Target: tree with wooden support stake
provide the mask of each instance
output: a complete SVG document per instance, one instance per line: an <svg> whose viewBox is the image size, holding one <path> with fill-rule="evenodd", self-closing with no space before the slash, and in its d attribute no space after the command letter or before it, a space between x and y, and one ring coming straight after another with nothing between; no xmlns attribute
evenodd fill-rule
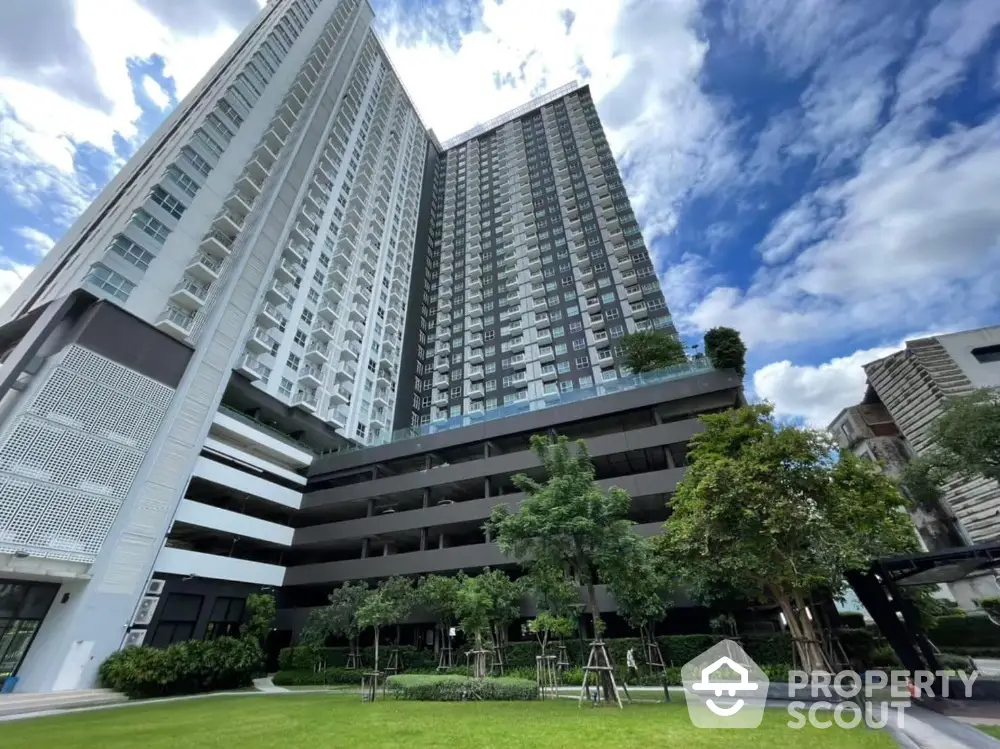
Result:
<svg viewBox="0 0 1000 749"><path fill-rule="evenodd" d="M438 670L449 670L455 666L452 643L451 630L458 622L458 600L459 590L467 577L460 571L457 575L448 577L437 575L432 575L421 578L417 590L417 600L435 616L440 639Z"/></svg>
<svg viewBox="0 0 1000 749"><path fill-rule="evenodd" d="M627 518L631 498L624 490L613 488L605 492L595 483L595 471L583 441L571 442L567 437L551 438L536 434L530 441L548 475L543 484L525 475L514 476L513 483L526 494L518 509L513 513L504 505L495 507L489 524L502 551L522 561L532 560L549 568L565 570L584 587L594 627L594 636L584 673L584 689L591 678L596 679L599 700L621 706L612 666L601 636L602 627L595 589L599 573L614 561L612 556L628 544L625 539L634 535L631 522Z"/></svg>
<svg viewBox="0 0 1000 749"><path fill-rule="evenodd" d="M770 404L758 404L699 418L706 428L689 442L690 466L669 503L672 512L663 535L654 541L677 569L685 586L704 602L722 591L738 591L749 600L774 601L783 613L802 669L808 672L831 672L833 663L806 605L814 591L837 596L844 590L846 571L868 568L872 559L902 553L916 546L915 532L895 483L876 464L837 450L829 434L776 422Z"/></svg>
<svg viewBox="0 0 1000 749"><path fill-rule="evenodd" d="M366 585L347 582L329 594L328 605L310 612L300 638L301 644L310 648L316 656L314 666L318 670L324 668L326 664L319 655L328 638L338 636L348 639L349 645L349 653L346 666L349 670L362 668L358 639L362 628L358 621L357 613L369 592Z"/></svg>
<svg viewBox="0 0 1000 749"><path fill-rule="evenodd" d="M413 584L406 578L395 577L383 581L374 589L369 590L357 614L358 622L363 628L370 627L374 628L374 666L372 671L365 673L362 682L362 699L366 701L376 701L379 684L384 674L380 669L379 651L380 641L380 629L386 626L396 625L395 647L391 651L385 672L396 673L402 669L398 650L401 624L408 618L414 599Z"/></svg>
<svg viewBox="0 0 1000 749"><path fill-rule="evenodd" d="M643 649L643 657L646 667L659 673L663 683L665 700L670 701L666 681L666 665L655 635L655 624L663 620L672 601L672 590L675 585L674 574L669 566L669 557L658 554L650 539L634 535L623 540L630 546L623 548L614 556L615 562L611 564L605 574L609 588L617 604L618 613L632 626L640 630Z"/></svg>

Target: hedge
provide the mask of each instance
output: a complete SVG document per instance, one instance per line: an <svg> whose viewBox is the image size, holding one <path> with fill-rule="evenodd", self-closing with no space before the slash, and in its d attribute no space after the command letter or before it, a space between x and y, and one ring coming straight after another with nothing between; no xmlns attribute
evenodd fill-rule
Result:
<svg viewBox="0 0 1000 749"><path fill-rule="evenodd" d="M413 675L408 674L388 677L386 687L389 693L398 699L411 700L448 702L471 701L529 701L537 698L537 687L535 681L510 677L477 679L456 675Z"/></svg>
<svg viewBox="0 0 1000 749"><path fill-rule="evenodd" d="M313 650L300 646L283 649L279 656L280 670L313 670L318 663L330 668L346 666L349 649L345 647L330 647ZM792 661L792 641L787 633L741 635L741 642L750 657L760 664L784 664ZM666 665L680 666L696 657L720 640L721 636L708 634L662 636L657 639ZM872 665L873 652L881 641L868 629L844 629L837 632L850 660L866 665ZM534 671L538 647L534 641L510 642L505 650L507 668L528 668ZM430 649L418 650L411 646L400 646L400 655L405 671L435 671L439 657ZM634 649L637 659L641 661L642 643L638 638L611 638L606 641L612 662L624 664L627 650ZM567 652L570 663L582 665L586 654L578 639L566 640ZM374 648L361 648L364 666L371 667L374 662ZM456 665L465 666L464 657L460 647L455 648ZM380 659L384 665L388 656L385 648L380 648Z"/></svg>
<svg viewBox="0 0 1000 749"><path fill-rule="evenodd" d="M251 685L254 677L262 671L263 654L258 642L252 638L223 637L206 641L195 640L178 643L165 648L129 647L113 654L100 665L99 676L102 685L132 698L148 698L241 688Z"/></svg>
<svg viewBox="0 0 1000 749"><path fill-rule="evenodd" d="M957 648L1000 648L1000 627L992 623L988 617L980 615L947 615L936 617L928 632L930 638L934 644L943 649L953 651Z"/></svg>

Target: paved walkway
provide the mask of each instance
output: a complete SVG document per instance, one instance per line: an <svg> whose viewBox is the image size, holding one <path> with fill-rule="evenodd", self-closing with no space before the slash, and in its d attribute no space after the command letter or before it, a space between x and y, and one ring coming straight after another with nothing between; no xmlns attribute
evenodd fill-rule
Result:
<svg viewBox="0 0 1000 749"><path fill-rule="evenodd" d="M253 680L253 685L259 692L272 693L285 693L291 691L283 687L274 685L270 676L267 677L257 678Z"/></svg>

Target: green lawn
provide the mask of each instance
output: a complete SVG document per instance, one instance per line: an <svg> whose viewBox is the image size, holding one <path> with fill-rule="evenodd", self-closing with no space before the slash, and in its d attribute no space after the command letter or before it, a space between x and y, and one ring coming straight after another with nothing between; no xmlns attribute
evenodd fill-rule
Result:
<svg viewBox="0 0 1000 749"><path fill-rule="evenodd" d="M787 715L782 711L770 711L759 730L713 731L691 727L684 705L634 704L624 709L581 707L571 700L509 703L432 703L392 701L363 705L355 695L279 694L204 698L63 715L3 723L0 732L2 749L57 747L61 749L175 749L253 749L301 747L349 747L353 749L462 749L473 746L495 749L579 749L584 746L645 749L652 747L683 747L687 749L732 749L742 747L776 749L807 746L811 749L890 749L896 745L889 736L864 729L845 731L836 728L792 730L786 727Z"/></svg>
<svg viewBox="0 0 1000 749"><path fill-rule="evenodd" d="M975 727L982 731L995 738L1000 739L1000 726L986 725L978 725Z"/></svg>

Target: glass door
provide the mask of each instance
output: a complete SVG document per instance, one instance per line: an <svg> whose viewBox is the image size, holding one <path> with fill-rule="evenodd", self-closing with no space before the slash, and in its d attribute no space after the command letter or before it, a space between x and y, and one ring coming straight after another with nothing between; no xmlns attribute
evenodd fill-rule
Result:
<svg viewBox="0 0 1000 749"><path fill-rule="evenodd" d="M8 677L15 675L35 636L59 588L58 584L0 580L0 688Z"/></svg>

